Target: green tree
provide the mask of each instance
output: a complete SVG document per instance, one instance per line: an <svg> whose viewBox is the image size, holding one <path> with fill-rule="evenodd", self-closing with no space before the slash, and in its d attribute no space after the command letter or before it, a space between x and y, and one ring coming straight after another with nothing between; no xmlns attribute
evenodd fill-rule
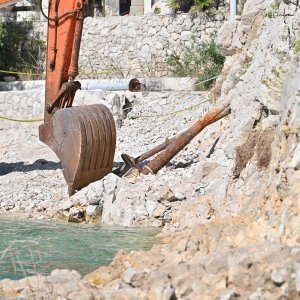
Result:
<svg viewBox="0 0 300 300"><path fill-rule="evenodd" d="M34 32L32 22L7 22L5 23L0 23L0 69L9 71L14 70L21 72L38 73L42 73L43 69L45 49L45 42L41 40L38 34Z"/></svg>

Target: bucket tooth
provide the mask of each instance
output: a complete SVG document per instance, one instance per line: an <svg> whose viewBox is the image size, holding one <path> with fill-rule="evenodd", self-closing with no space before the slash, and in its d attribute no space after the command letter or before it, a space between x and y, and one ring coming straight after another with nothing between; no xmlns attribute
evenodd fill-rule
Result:
<svg viewBox="0 0 300 300"><path fill-rule="evenodd" d="M50 147L56 154L60 160L63 166L63 173L68 186L69 196L73 195L77 189L83 188L92 182L99 180L112 171L113 162L116 145L116 130L114 120L112 115L107 106L100 104L86 106L66 108L57 111L48 122L39 127L39 134L40 140Z"/></svg>

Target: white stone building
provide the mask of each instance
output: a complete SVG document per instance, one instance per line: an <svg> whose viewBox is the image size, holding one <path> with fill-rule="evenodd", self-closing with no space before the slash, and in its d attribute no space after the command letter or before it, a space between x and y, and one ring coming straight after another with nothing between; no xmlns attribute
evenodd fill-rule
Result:
<svg viewBox="0 0 300 300"><path fill-rule="evenodd" d="M140 16L149 13L153 11L152 7L154 5L160 8L165 7L164 3L168 0L88 0L88 6L87 15L93 17L122 16L130 15L133 16ZM39 5L39 1L35 0L0 0L0 21L4 22L7 21L16 21L41 20L41 15ZM42 6L45 11L47 10L49 0L42 0Z"/></svg>
<svg viewBox="0 0 300 300"><path fill-rule="evenodd" d="M152 9L153 5L157 2L165 2L165 0L159 0L161 1L155 0L103 0L101 1L104 2L103 8L104 6L104 12L105 16L128 15L143 15L148 13L152 11Z"/></svg>

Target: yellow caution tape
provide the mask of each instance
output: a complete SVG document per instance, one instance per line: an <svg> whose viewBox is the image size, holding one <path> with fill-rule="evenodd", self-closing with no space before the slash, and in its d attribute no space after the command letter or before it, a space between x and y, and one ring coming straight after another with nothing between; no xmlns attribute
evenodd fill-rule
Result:
<svg viewBox="0 0 300 300"><path fill-rule="evenodd" d="M82 73L79 74L79 76L95 75L106 74L112 74L125 71L138 70L143 70L143 69L152 67L156 67L160 65L164 65L167 63L158 63L158 64L150 66L146 65L145 68L143 67L133 68L123 69L113 68L109 70L105 70L100 72ZM0 70L0 73L11 74L29 75L32 76L44 76L47 74L43 73L34 73L24 72L14 71Z"/></svg>
<svg viewBox="0 0 300 300"><path fill-rule="evenodd" d="M179 110L171 112L165 114L155 115L150 115L132 116L127 117L130 119L150 118L163 117L167 116L174 115L187 111L191 110L204 104L212 100L210 99L212 98L208 98L208 99L202 102L192 106Z"/></svg>
<svg viewBox="0 0 300 300"><path fill-rule="evenodd" d="M218 75L213 77L212 77L208 79L198 82L199 83L194 84L194 86L197 86L202 84L206 82L208 82L214 79L216 79L220 76Z"/></svg>
<svg viewBox="0 0 300 300"><path fill-rule="evenodd" d="M23 72L13 71L0 70L0 73L13 74L29 75L36 76L40 76L45 74L30 73Z"/></svg>
<svg viewBox="0 0 300 300"><path fill-rule="evenodd" d="M40 122L45 120L43 119L36 118L34 119L18 119L5 116L0 116L0 119L3 119L11 121L20 122Z"/></svg>
<svg viewBox="0 0 300 300"><path fill-rule="evenodd" d="M208 99L202 102L192 106L179 110L171 112L165 114L155 115L142 115L130 116L127 118L131 119L154 118L163 117L167 116L174 115L190 110L191 110L208 102L212 99L210 98L208 98ZM0 119L4 119L9 121L22 122L41 122L45 120L43 118L27 119L18 119L10 117L4 116L0 116ZM118 115L113 115L116 116L120 116Z"/></svg>

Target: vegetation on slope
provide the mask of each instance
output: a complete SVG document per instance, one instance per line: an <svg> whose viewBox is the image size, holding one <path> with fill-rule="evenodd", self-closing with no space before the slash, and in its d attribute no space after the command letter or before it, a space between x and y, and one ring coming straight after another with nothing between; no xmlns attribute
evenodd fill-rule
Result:
<svg viewBox="0 0 300 300"><path fill-rule="evenodd" d="M210 88L215 81L217 76L221 73L225 59L225 58L220 51L214 39L209 41L199 42L194 41L190 47L185 47L182 54L180 55L176 53L171 54L167 59L167 63L171 69L173 75L180 77L188 76L197 78L197 90L206 90Z"/></svg>
<svg viewBox="0 0 300 300"><path fill-rule="evenodd" d="M214 1L210 0L169 0L168 2L168 6L176 11L188 12L189 11L193 8L193 10L196 10L205 8L209 7L212 3Z"/></svg>

